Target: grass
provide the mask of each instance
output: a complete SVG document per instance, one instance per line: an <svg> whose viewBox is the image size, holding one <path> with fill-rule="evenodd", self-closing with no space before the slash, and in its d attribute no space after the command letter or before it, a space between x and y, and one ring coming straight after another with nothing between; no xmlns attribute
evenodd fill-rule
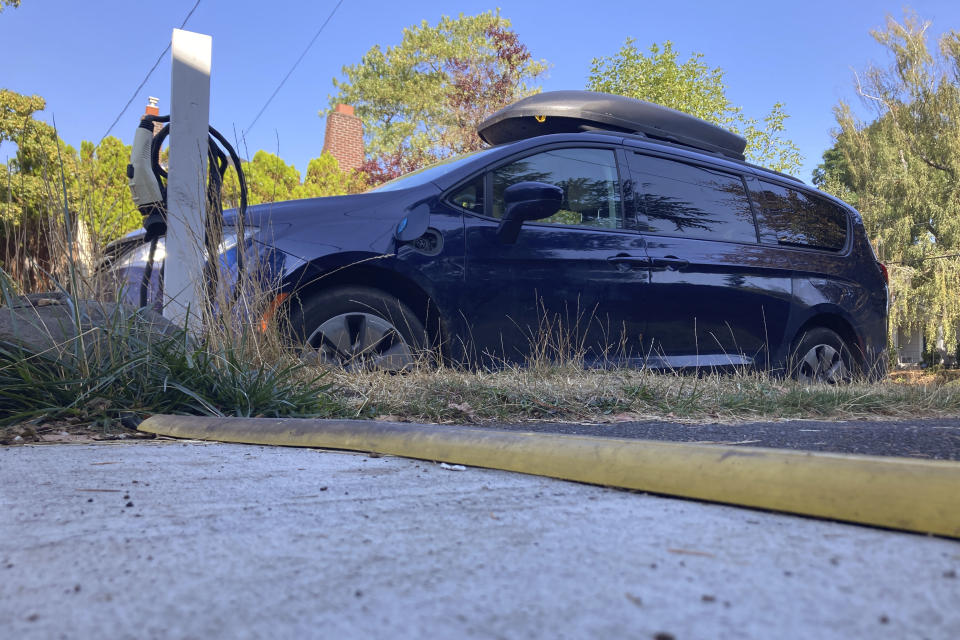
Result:
<svg viewBox="0 0 960 640"><path fill-rule="evenodd" d="M912 384L891 381L842 385L806 385L760 373L709 374L696 376L631 369L586 369L574 365L540 366L530 367L509 367L493 372L459 370L447 368L420 369L401 376L375 372L357 373L331 372L330 377L351 417L378 418L445 423L517 422L526 420L549 421L606 422L633 420L672 420L688 422L734 422L804 418L834 420L960 416L960 382Z"/></svg>
<svg viewBox="0 0 960 640"><path fill-rule="evenodd" d="M85 349L76 355L69 343L61 343L59 349L31 350L13 343L0 341L0 427L53 421L63 425L91 426L123 422L152 413L275 417L328 415L336 405L322 371L310 370L290 356L269 362L258 358L253 339L243 334L235 342L190 339L183 329L163 334L144 329L144 320L138 311L128 315L123 307L105 326L85 327Z"/></svg>
<svg viewBox="0 0 960 640"><path fill-rule="evenodd" d="M889 382L907 385L919 385L936 386L954 382L960 380L960 369L949 369L939 366L923 369L913 369L895 370L891 372L888 378Z"/></svg>

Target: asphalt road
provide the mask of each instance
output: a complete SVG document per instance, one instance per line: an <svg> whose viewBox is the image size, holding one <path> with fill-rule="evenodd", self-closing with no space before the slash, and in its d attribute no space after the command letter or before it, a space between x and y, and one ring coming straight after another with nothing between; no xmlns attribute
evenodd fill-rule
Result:
<svg viewBox="0 0 960 640"><path fill-rule="evenodd" d="M805 421L758 422L738 424L683 424L653 421L600 424L529 423L511 425L491 425L497 428L522 431L703 443L791 449L866 455L908 457L941 460L960 460L960 418L890 421Z"/></svg>

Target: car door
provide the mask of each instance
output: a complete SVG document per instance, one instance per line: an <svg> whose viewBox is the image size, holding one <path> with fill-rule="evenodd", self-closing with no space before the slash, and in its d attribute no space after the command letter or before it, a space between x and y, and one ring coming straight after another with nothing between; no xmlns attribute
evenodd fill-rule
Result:
<svg viewBox="0 0 960 640"><path fill-rule="evenodd" d="M647 326L650 354L662 357L669 366L706 366L736 364L766 365L770 346L776 347L783 339L791 304L791 280L789 271L771 259L768 251L758 243L756 223L743 176L731 170L649 153L628 152L631 192L636 211L636 226L644 234L651 265L650 296L653 300Z"/></svg>
<svg viewBox="0 0 960 640"><path fill-rule="evenodd" d="M589 363L639 357L644 330L643 289L649 276L643 238L623 225L623 201L616 152L612 146L565 146L542 148L523 157L510 159L484 174L486 199L482 216L468 210L465 220L466 250L466 292L463 309L474 354L482 360L520 360L532 353L552 359L580 355ZM504 212L503 192L509 185L524 181L538 181L560 186L565 194L559 211L548 218L524 224L515 243L502 243L495 234Z"/></svg>

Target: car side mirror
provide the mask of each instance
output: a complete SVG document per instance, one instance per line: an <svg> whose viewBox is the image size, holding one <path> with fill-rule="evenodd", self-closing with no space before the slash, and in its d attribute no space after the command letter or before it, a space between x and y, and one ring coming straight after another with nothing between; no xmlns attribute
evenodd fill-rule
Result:
<svg viewBox="0 0 960 640"><path fill-rule="evenodd" d="M543 219L552 216L559 210L563 199L563 191L560 187L542 182L527 181L514 184L506 188L504 192L505 211L497 232L498 239L505 244L511 244L515 242L524 221Z"/></svg>

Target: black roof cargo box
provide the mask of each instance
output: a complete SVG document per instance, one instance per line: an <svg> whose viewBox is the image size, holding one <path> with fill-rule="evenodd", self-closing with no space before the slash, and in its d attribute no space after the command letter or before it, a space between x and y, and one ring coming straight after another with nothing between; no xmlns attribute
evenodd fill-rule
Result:
<svg viewBox="0 0 960 640"><path fill-rule="evenodd" d="M720 127L673 109L628 97L588 91L567 90L540 93L523 99L496 112L479 125L478 134L487 144L496 145L546 134L602 130L644 135L648 137L721 154L734 159L744 160L745 139Z"/></svg>

